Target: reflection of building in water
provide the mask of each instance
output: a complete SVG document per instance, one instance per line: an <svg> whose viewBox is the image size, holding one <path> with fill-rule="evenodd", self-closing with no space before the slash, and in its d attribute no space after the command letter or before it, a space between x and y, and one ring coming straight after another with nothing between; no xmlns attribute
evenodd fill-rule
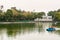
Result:
<svg viewBox="0 0 60 40"><path fill-rule="evenodd" d="M36 22L35 25L35 30L39 32L39 33L44 31L44 29L42 28L44 28L42 24L42 22Z"/></svg>
<svg viewBox="0 0 60 40"><path fill-rule="evenodd" d="M43 27L47 27L52 26L52 22L44 22L42 23Z"/></svg>
<svg viewBox="0 0 60 40"><path fill-rule="evenodd" d="M40 33L41 32L47 31L45 30L50 26L52 26L52 22L39 22L35 23L36 28L35 26L36 30Z"/></svg>
<svg viewBox="0 0 60 40"><path fill-rule="evenodd" d="M33 21L52 21L52 16L42 16L42 19L38 18L37 18Z"/></svg>

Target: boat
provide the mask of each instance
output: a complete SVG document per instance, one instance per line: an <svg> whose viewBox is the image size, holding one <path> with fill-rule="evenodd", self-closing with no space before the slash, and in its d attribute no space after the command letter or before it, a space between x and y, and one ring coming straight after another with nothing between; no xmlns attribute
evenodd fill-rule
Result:
<svg viewBox="0 0 60 40"><path fill-rule="evenodd" d="M53 28L49 28L45 30L49 31L55 31L57 29Z"/></svg>

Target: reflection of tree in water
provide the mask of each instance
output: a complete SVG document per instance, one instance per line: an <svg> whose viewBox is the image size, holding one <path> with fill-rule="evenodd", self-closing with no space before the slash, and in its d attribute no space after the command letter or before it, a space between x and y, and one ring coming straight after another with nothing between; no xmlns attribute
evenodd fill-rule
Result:
<svg viewBox="0 0 60 40"><path fill-rule="evenodd" d="M56 25L59 29L60 27L60 23L57 23Z"/></svg>
<svg viewBox="0 0 60 40"><path fill-rule="evenodd" d="M60 35L60 30L57 30L54 32ZM56 26L58 28L60 28L60 23L57 23Z"/></svg>
<svg viewBox="0 0 60 40"><path fill-rule="evenodd" d="M35 23L36 28L35 26L36 30L38 30L39 34L41 31L42 33L44 29L43 28L42 22L39 22Z"/></svg>
<svg viewBox="0 0 60 40"><path fill-rule="evenodd" d="M17 25L13 25L11 24L6 27L7 28L7 32L8 36L15 36L17 33L19 29Z"/></svg>
<svg viewBox="0 0 60 40"><path fill-rule="evenodd" d="M43 28L41 24L38 28L38 32L41 33L39 32L43 32Z"/></svg>
<svg viewBox="0 0 60 40"><path fill-rule="evenodd" d="M60 30L56 30L58 31L55 31L55 33L60 35Z"/></svg>
<svg viewBox="0 0 60 40"><path fill-rule="evenodd" d="M24 34L25 32L29 32L28 33L33 31L34 25L36 24L32 23L22 23L20 24L6 24L0 25L0 26L2 29L5 28L7 29L7 32L8 36L15 36L17 34Z"/></svg>

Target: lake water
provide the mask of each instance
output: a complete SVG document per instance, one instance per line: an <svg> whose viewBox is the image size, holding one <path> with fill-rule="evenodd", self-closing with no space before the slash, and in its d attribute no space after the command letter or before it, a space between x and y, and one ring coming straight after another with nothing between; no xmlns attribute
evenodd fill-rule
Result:
<svg viewBox="0 0 60 40"><path fill-rule="evenodd" d="M45 30L50 26L52 26L52 22L37 22L35 23L26 23L14 24L0 24L0 40L60 40L60 30L49 32Z"/></svg>

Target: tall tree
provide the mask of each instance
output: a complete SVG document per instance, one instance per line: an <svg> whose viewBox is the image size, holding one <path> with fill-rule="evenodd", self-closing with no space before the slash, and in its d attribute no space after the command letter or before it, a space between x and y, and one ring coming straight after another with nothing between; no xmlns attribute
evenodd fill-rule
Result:
<svg viewBox="0 0 60 40"><path fill-rule="evenodd" d="M5 14L5 17L6 21L10 21L13 16L12 10L8 9Z"/></svg>

